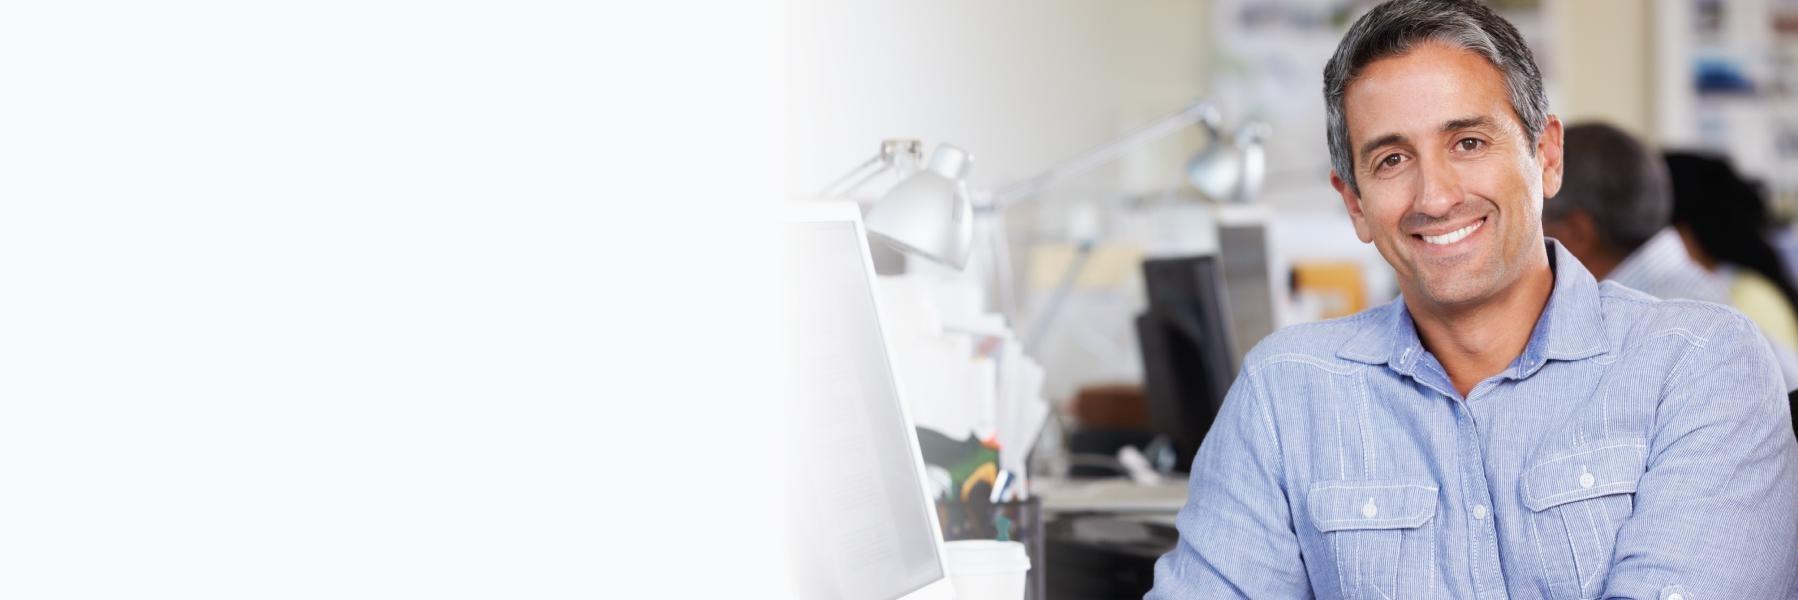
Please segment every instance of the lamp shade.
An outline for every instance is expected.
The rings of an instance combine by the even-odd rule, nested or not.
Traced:
[[[972,207],[963,180],[972,159],[965,151],[952,145],[942,144],[933,151],[928,167],[904,179],[887,192],[865,217],[866,227],[873,236],[902,250],[959,269],[966,265],[972,247],[973,235]]]
[[[1259,194],[1265,175],[1265,151],[1262,145],[1268,134],[1266,124],[1250,123],[1239,129],[1232,140],[1226,140],[1213,129],[1212,144],[1187,164],[1187,175],[1190,182],[1201,194],[1215,202],[1246,203]]]
[[[1244,164],[1236,148],[1220,140],[1214,139],[1213,143],[1205,150],[1193,157],[1187,166],[1187,175],[1190,182],[1203,196],[1215,202],[1235,202],[1242,179]]]

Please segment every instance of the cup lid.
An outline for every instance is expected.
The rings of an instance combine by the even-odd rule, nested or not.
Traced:
[[[959,575],[1007,573],[1028,571],[1031,566],[1025,547],[1021,542],[986,540],[960,540],[945,542],[949,574]]]

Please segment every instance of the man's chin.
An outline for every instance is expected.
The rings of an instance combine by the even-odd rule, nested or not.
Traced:
[[[1426,284],[1422,286],[1424,299],[1433,305],[1448,309],[1464,308],[1478,305],[1494,296],[1496,291],[1489,286],[1476,284],[1467,277],[1456,281],[1440,282],[1436,285]]]

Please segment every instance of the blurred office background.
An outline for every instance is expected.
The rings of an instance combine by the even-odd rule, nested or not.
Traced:
[[[969,187],[993,187],[1025,177],[1130,131],[1196,99],[1212,100],[1231,123],[1257,118],[1271,124],[1265,185],[1254,202],[1270,211],[1268,248],[1275,275],[1285,275],[1294,262],[1353,260],[1361,267],[1369,306],[1397,293],[1384,263],[1372,248],[1355,239],[1328,177],[1324,138],[1321,67],[1350,19],[1371,2],[1343,0],[1149,0],[1115,3],[1018,1],[897,3],[853,1],[794,3],[787,32],[792,95],[791,180],[802,193],[822,186],[891,137],[954,143],[974,155]],[[1552,109],[1567,124],[1603,120],[1663,148],[1718,150],[1767,187],[1776,216],[1788,219],[1798,198],[1798,48],[1798,0],[1512,0],[1494,2],[1529,38],[1544,71]],[[1216,250],[1205,208],[1181,176],[1185,161],[1209,141],[1196,127],[1120,156],[1013,209],[1007,218],[1021,309],[1013,318],[1026,317],[1062,266],[1039,264],[1065,258],[1077,227],[1095,216],[1102,242],[1042,354],[1054,395],[1063,398],[1085,383],[1140,379],[1127,316],[1142,307],[1136,262],[1145,250]],[[1281,325],[1315,315],[1280,306]]]
[[[1105,460],[1090,460],[1081,432],[1163,429],[1145,386],[1145,356],[1137,320],[1150,306],[1143,262],[1172,257],[1217,256],[1232,327],[1231,362],[1273,328],[1348,313],[1391,300],[1397,292],[1390,269],[1372,247],[1358,242],[1328,176],[1321,68],[1349,23],[1374,2],[1367,0],[1030,0],[948,1],[799,0],[791,4],[786,23],[791,193],[806,197],[894,138],[954,144],[974,157],[964,180],[971,191],[1000,189],[1116,140],[1198,100],[1208,103],[1221,118],[1222,138],[1192,126],[1130,148],[1003,210],[1002,225],[983,228],[968,269],[956,273],[875,244],[875,264],[885,277],[924,272],[979,289],[978,301],[1026,339],[1044,377],[1041,394],[1055,411],[1031,459],[1031,470],[1046,481],[1105,472]],[[1663,150],[1699,150],[1725,156],[1762,188],[1780,237],[1798,207],[1798,0],[1492,0],[1530,41],[1544,73],[1552,110],[1567,124],[1608,122]],[[1188,161],[1252,124],[1263,124],[1261,185],[1237,198],[1208,198],[1192,186]],[[872,206],[893,180],[889,177],[849,195]],[[1130,554],[1089,549],[1088,561],[1113,560]],[[1105,512],[1103,504],[1062,504],[1071,512]],[[1144,438],[1107,437],[1108,443],[1142,445]],[[994,265],[996,252],[1007,256],[1009,269]]]

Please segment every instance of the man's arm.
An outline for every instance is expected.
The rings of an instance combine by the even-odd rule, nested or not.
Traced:
[[[1178,516],[1179,545],[1156,562],[1154,586],[1146,598],[1152,600],[1236,598],[1309,598],[1311,594],[1281,479],[1280,449],[1265,399],[1246,371],[1235,381],[1193,462],[1188,501]]]
[[[1604,598],[1659,599],[1728,599],[1787,598],[1798,559],[1798,448],[1779,372],[1764,338],[1743,318],[1733,315],[1690,352],[1674,373],[1666,395],[1662,398],[1649,446],[1647,469],[1638,484],[1632,514],[1619,531]]]

